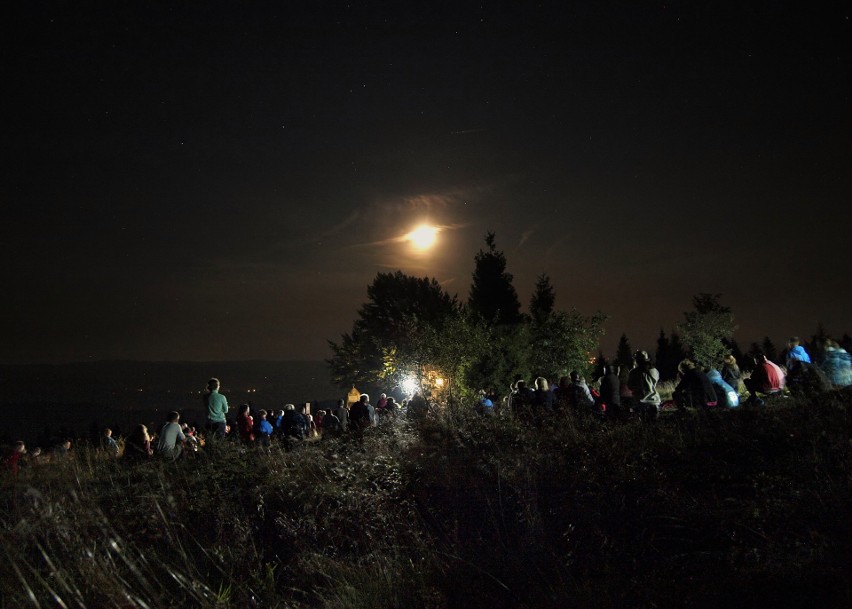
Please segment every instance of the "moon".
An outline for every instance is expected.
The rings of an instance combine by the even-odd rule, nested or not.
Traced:
[[[436,240],[439,230],[437,227],[429,225],[421,225],[407,235],[407,239],[419,250],[426,250],[433,246]]]

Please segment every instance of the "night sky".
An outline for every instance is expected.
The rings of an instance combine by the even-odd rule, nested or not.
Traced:
[[[773,2],[602,2],[581,2],[19,2],[3,10],[2,291],[0,361],[10,363],[117,359],[176,360],[319,359],[330,356],[326,342],[349,330],[375,273],[396,270],[435,278],[466,301],[475,255],[493,229],[525,309],[537,276],[547,272],[556,288],[557,307],[610,313],[603,349],[611,353],[621,332],[649,351],[661,327],[671,331],[698,292],[719,293],[735,314],[742,346],[768,335],[778,344],[791,333],[809,337],[820,320],[832,333],[852,332],[850,241],[852,174],[852,114],[850,106],[850,12],[840,4]],[[441,227],[437,247],[421,254],[399,238],[424,220]]]

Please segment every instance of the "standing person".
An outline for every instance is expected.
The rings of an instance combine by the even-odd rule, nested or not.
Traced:
[[[244,403],[239,406],[237,425],[240,438],[244,443],[249,444],[253,443],[255,439],[254,432],[254,426],[253,419],[250,415],[250,404]]]
[[[368,400],[367,404],[369,425],[373,427],[378,426],[378,414],[374,406]]]
[[[657,386],[660,377],[659,372],[651,363],[647,351],[637,351],[634,355],[634,367],[628,375],[628,386],[632,393],[634,406],[643,420],[655,420],[659,412],[661,398],[657,390]]]
[[[340,435],[341,431],[341,422],[333,409],[329,409],[324,416],[322,425],[323,437],[332,437]]]
[[[537,377],[534,382],[535,388],[533,398],[533,402],[537,417],[545,413],[549,414],[553,412],[554,406],[554,396],[550,389],[548,381],[543,377]]]
[[[272,418],[271,422],[274,429],[274,435],[277,437],[284,437],[284,430],[283,425],[285,413],[284,409],[280,409],[276,415],[273,410]]]
[[[167,417],[167,421],[162,428],[158,438],[157,453],[162,456],[175,460],[181,456],[183,448],[183,443],[186,442],[186,437],[179,423],[180,416],[177,411],[171,411]]]
[[[5,459],[5,467],[10,470],[13,476],[17,476],[23,457],[26,453],[25,443],[22,441],[17,441],[13,450]]]
[[[299,410],[305,420],[306,428],[306,437],[309,438],[317,436],[317,428],[314,419],[313,415],[307,411],[306,406],[300,406]]]
[[[301,411],[297,411],[293,404],[286,404],[284,417],[282,422],[282,426],[285,438],[289,440],[296,439],[305,440],[307,431],[307,422]]]
[[[399,412],[399,406],[393,396],[389,396],[387,399],[387,402],[385,411],[390,420],[395,419]]]
[[[261,409],[259,413],[258,434],[258,438],[261,444],[266,447],[270,445],[271,437],[274,430],[272,424],[267,420],[268,414],[265,409]]]
[[[325,416],[325,410],[318,410],[316,415],[314,418],[315,428],[318,436],[321,436],[323,431],[323,420]]]
[[[229,409],[226,397],[219,393],[220,383],[219,379],[215,378],[211,378],[208,382],[207,391],[205,395],[205,404],[207,408],[208,427],[212,433],[213,437],[221,439],[225,437],[226,433],[226,415]]]
[[[372,422],[370,416],[369,395],[364,393],[360,395],[360,400],[353,405],[350,412],[350,421],[354,429],[358,430],[362,430],[370,426]]]
[[[524,416],[528,415],[533,402],[534,396],[533,391],[526,386],[526,381],[522,379],[518,379],[515,384],[509,398],[509,405],[512,412],[517,415]]]
[[[345,400],[339,399],[336,413],[338,418],[340,422],[340,428],[341,432],[345,432],[348,430],[350,418],[349,415],[349,411],[346,406]]]
[[[378,401],[375,406],[376,416],[379,421],[382,419],[386,412],[388,400],[386,393],[381,393]]]
[[[569,399],[569,405],[575,412],[585,414],[591,413],[595,411],[596,402],[586,381],[578,371],[571,371],[569,375],[571,381],[568,387]]]

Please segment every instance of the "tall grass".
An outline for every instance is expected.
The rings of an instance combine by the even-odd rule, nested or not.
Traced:
[[[831,393],[814,400],[786,400],[766,408],[664,415],[657,423],[609,422],[564,416],[532,425],[511,416],[481,417],[462,405],[450,404],[443,416],[414,424],[402,423],[335,440],[316,441],[294,450],[249,450],[225,441],[177,463],[158,461],[129,466],[83,449],[72,459],[23,471],[16,480],[4,478],[0,541],[3,552],[0,607],[491,607],[646,607],[849,606],[852,602],[848,565],[852,563],[852,483],[850,479],[850,395]]]

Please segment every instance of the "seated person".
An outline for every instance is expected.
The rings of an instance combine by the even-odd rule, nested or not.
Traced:
[[[788,360],[790,363],[786,379],[786,384],[792,395],[811,395],[820,393],[830,389],[830,383],[820,369],[802,360],[794,359]]]
[[[588,385],[583,377],[576,371],[571,371],[570,376],[571,382],[569,386],[569,398],[571,406],[581,412],[587,412],[592,411],[595,407],[595,400]]]
[[[785,383],[785,375],[783,371],[780,367],[767,359],[764,353],[758,351],[754,357],[755,369],[752,373],[751,377],[745,381],[746,388],[751,395],[749,401],[754,402],[758,401],[757,393],[761,393],[770,396],[782,393]]]
[[[794,336],[789,339],[788,344],[788,349],[786,355],[786,366],[789,371],[793,366],[794,362],[799,361],[808,364],[812,364],[811,359],[804,347],[800,345],[800,341],[799,338]]]
[[[151,438],[145,425],[139,423],[125,440],[123,459],[127,461],[147,460],[153,455],[153,451],[151,447]]]
[[[176,411],[171,411],[167,417],[167,421],[161,429],[157,446],[157,453],[162,456],[173,459],[176,459],[181,456],[183,443],[187,440],[179,423],[180,414]]]
[[[682,410],[688,407],[712,407],[717,405],[718,401],[714,387],[706,373],[699,369],[693,361],[685,359],[678,366],[680,381],[673,393],[673,398],[678,408]]]
[[[707,372],[707,376],[713,386],[716,394],[718,404],[723,405],[729,408],[735,408],[739,406],[739,397],[737,391],[728,383],[723,379],[722,374],[717,370],[712,368]]]
[[[731,353],[724,358],[722,369],[721,369],[720,373],[722,380],[726,383],[739,395],[740,385],[741,372],[736,359]]]
[[[660,410],[661,398],[657,388],[660,377],[659,372],[651,362],[647,351],[642,350],[634,353],[634,367],[629,373],[627,381],[628,388],[632,395],[631,404],[644,420],[652,420],[656,418]]]
[[[844,349],[834,340],[828,340],[824,349],[823,361],[820,367],[830,383],[835,387],[839,388],[852,386],[852,358],[848,352]]]
[[[602,410],[606,412],[608,417],[618,417],[621,413],[621,404],[620,381],[618,375],[618,368],[610,365],[605,365],[602,371],[603,375],[600,381],[600,402],[602,406]]]
[[[105,428],[102,435],[101,442],[102,447],[105,452],[110,456],[115,456],[119,453],[119,448],[116,441],[112,436],[112,430],[109,428]]]

